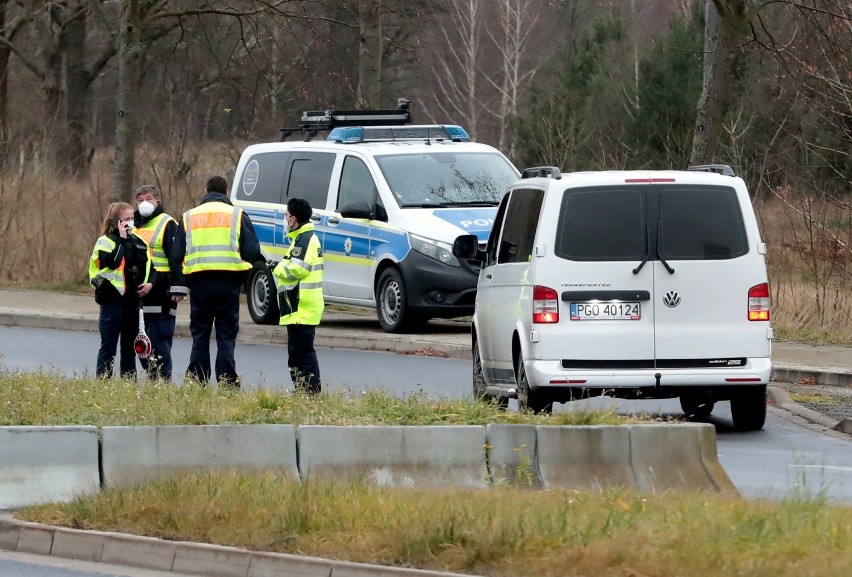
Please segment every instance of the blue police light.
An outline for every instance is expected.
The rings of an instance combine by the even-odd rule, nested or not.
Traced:
[[[363,127],[337,127],[330,132],[327,138],[328,141],[343,142],[363,142]]]
[[[463,128],[457,125],[444,125],[444,128],[449,137],[453,140],[464,141],[470,141],[470,137]]]

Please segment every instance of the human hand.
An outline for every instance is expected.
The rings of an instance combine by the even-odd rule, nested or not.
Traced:
[[[129,232],[129,227],[127,222],[120,221],[117,227],[119,235],[122,239],[127,239]]]
[[[181,302],[185,299],[185,295],[172,295],[171,300],[176,303],[180,303]]]
[[[137,289],[137,293],[139,297],[143,297],[147,295],[151,291],[152,287],[152,283],[144,283],[139,285]]]

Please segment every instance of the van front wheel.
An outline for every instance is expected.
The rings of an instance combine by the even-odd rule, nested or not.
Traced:
[[[256,263],[250,272],[249,278],[246,289],[247,305],[250,315],[256,324],[278,324],[279,318],[279,311],[277,303],[277,295],[275,282],[271,272],[264,263]]]
[[[377,316],[382,329],[389,333],[397,333],[404,332],[421,320],[408,308],[406,288],[404,281],[399,271],[393,268],[388,268],[380,276],[376,292]]]

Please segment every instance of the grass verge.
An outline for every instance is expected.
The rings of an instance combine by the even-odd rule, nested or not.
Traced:
[[[330,425],[484,425],[490,423],[522,423],[564,425],[616,424],[649,420],[641,416],[623,417],[611,410],[577,411],[548,415],[503,411],[494,404],[465,399],[434,399],[422,393],[415,393],[401,398],[383,391],[341,392],[325,393],[315,397],[278,390],[255,389],[244,391],[225,390],[192,383],[176,386],[169,383],[120,380],[103,381],[87,376],[68,378],[47,372],[27,373],[0,370],[0,426],[45,425],[84,425],[107,426],[129,425],[246,424],[270,423]]]
[[[111,489],[65,504],[42,505],[19,510],[18,516],[26,520],[78,528],[127,532],[177,540],[194,541],[363,562],[494,576],[534,576],[539,577],[676,575],[682,577],[748,576],[753,577],[824,577],[845,575],[852,563],[852,508],[831,506],[817,496],[793,498],[782,502],[744,500],[715,494],[640,494],[628,491],[577,492],[564,490],[540,491],[503,487],[482,490],[458,489],[395,489],[361,484],[311,480],[302,483],[285,480],[275,474],[255,475],[223,471],[169,479],[131,488]]]

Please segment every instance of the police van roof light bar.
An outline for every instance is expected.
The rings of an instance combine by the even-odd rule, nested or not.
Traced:
[[[359,126],[334,128],[327,136],[327,140],[342,143],[383,142],[425,140],[427,144],[432,140],[447,140],[455,142],[467,142],[471,139],[464,129],[456,125],[410,125],[406,126]]]

